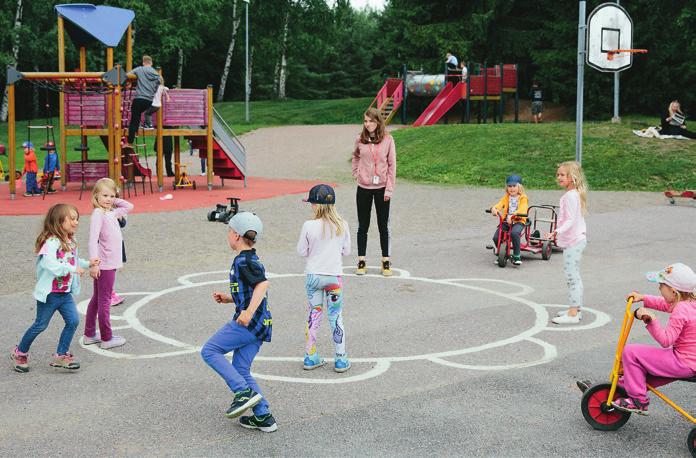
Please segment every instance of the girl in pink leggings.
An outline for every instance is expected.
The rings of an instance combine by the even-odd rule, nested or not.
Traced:
[[[126,216],[133,207],[131,203],[116,197],[117,193],[116,183],[108,178],[102,178],[95,183],[92,195],[92,203],[94,207],[90,222],[89,249],[89,256],[91,261],[99,260],[99,264],[90,268],[90,276],[94,279],[93,286],[93,295],[87,308],[83,341],[85,345],[95,344],[99,343],[101,348],[106,349],[117,347],[125,344],[126,340],[120,336],[113,335],[110,324],[110,307],[116,271],[123,266],[122,235],[118,219]],[[99,332],[95,331],[97,320],[99,325]]]
[[[662,348],[641,344],[630,344],[623,349],[623,375],[621,383],[628,397],[618,399],[612,403],[617,408],[624,411],[646,415],[648,409],[647,384],[657,387],[670,383],[676,379],[690,378],[696,375],[696,275],[687,265],[675,263],[658,272],[647,273],[648,280],[659,283],[660,296],[642,295],[636,292],[631,293],[634,302],[643,302],[644,306],[635,310],[635,316],[647,324],[648,331]],[[646,309],[658,310],[670,314],[667,325],[664,329],[655,315]]]

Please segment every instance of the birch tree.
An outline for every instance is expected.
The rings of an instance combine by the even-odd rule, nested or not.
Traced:
[[[18,61],[20,43],[19,32],[22,22],[23,0],[17,0],[15,19],[13,29],[13,35],[12,58],[11,65],[16,66]],[[8,112],[8,95],[7,88],[5,88],[3,97],[2,106],[0,109],[0,122],[7,122]]]
[[[222,102],[224,98],[225,89],[231,65],[235,47],[236,39],[242,16],[241,12],[237,16],[237,0],[233,0],[232,9],[232,32],[224,66],[220,81],[219,90],[217,96],[217,102]]]
[[[286,12],[283,26],[281,50],[276,78],[274,86],[276,89],[276,97],[282,100],[286,98],[287,63],[287,46],[290,12],[290,7]]]

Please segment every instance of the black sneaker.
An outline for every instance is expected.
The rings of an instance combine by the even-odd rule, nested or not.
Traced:
[[[256,417],[255,415],[249,416],[242,416],[239,421],[241,426],[248,429],[257,429],[263,432],[271,433],[277,430],[277,424],[272,414],[269,413],[260,417]]]
[[[383,259],[382,264],[381,274],[386,277],[392,276],[391,262]]]
[[[233,401],[225,415],[229,418],[235,418],[241,415],[243,412],[261,402],[262,396],[249,388],[247,389],[236,393]]]
[[[46,193],[49,194],[53,194],[57,192],[55,189],[48,189]]]
[[[359,260],[358,263],[356,271],[356,275],[365,275],[366,273],[366,262],[363,260]]]

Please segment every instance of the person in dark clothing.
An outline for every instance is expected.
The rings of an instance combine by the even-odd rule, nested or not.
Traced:
[[[537,81],[533,81],[532,87],[528,96],[532,99],[531,110],[534,122],[534,123],[538,123],[542,122],[543,112],[543,91],[541,87]]]
[[[159,74],[152,66],[153,62],[150,56],[144,55],[142,61],[142,66],[137,67],[127,74],[130,76],[136,76],[137,80],[135,92],[135,96],[132,101],[127,142],[128,146],[132,146],[135,136],[140,124],[141,115],[152,106],[153,99],[160,84],[163,84],[163,80]]]
[[[686,117],[681,110],[680,102],[677,100],[673,100],[669,106],[666,114],[662,116],[660,134],[663,135],[680,135],[692,139],[696,139],[696,133],[687,130],[685,121]]]
[[[173,142],[173,136],[163,136],[163,154],[165,166],[167,177],[171,177],[175,176],[172,166]],[[158,146],[157,143],[157,138],[153,146],[156,155]]]

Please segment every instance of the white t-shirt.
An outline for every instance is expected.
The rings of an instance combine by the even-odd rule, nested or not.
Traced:
[[[458,66],[458,60],[454,55],[450,55],[450,57],[446,59],[446,64],[456,67]]]
[[[297,245],[297,250],[300,255],[307,258],[305,270],[307,274],[329,275],[342,276],[342,256],[350,255],[351,247],[351,242],[348,224],[344,221],[343,233],[336,237],[335,230],[331,224],[319,219],[305,221]]]
[[[467,78],[468,74],[468,70],[466,66],[463,66],[461,70],[462,76],[462,81],[465,81]]]
[[[509,209],[508,214],[512,215],[512,214],[516,213],[519,205],[519,196],[510,196],[509,199]]]
[[[170,89],[163,85],[159,85],[159,86],[155,94],[152,102],[152,106],[155,107],[161,107],[161,103],[162,97],[165,93],[169,91],[169,90]]]

